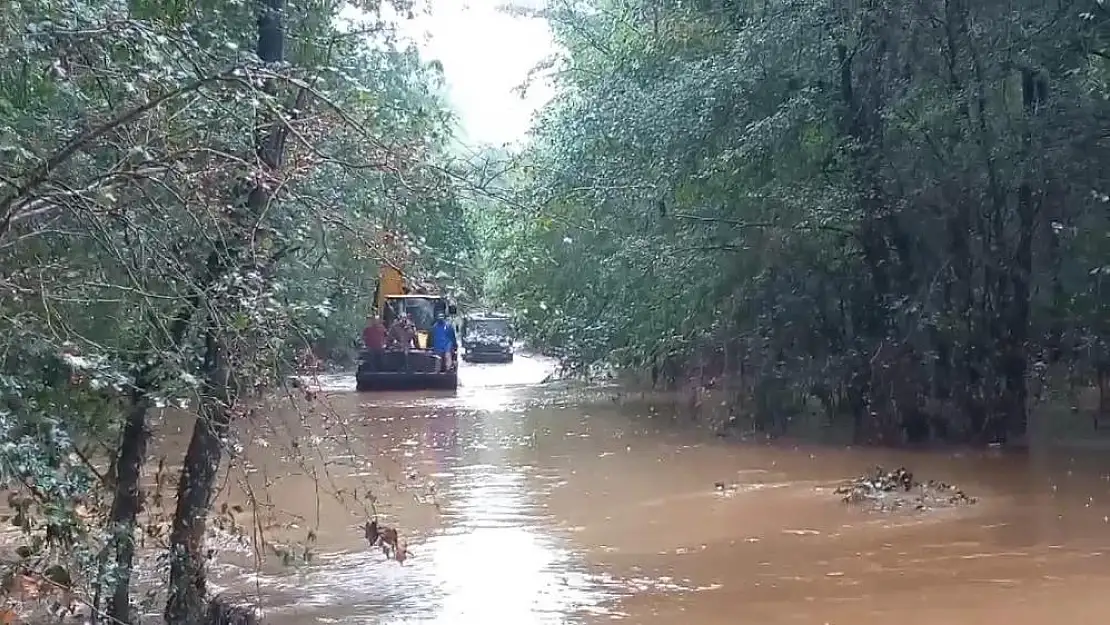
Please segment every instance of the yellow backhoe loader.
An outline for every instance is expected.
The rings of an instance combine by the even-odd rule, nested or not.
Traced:
[[[449,320],[457,314],[457,307],[441,294],[413,293],[405,285],[405,277],[398,268],[386,264],[382,267],[375,296],[375,307],[385,327],[390,328],[400,317],[407,316],[415,329],[416,345],[377,351],[363,350],[355,377],[357,391],[444,390],[455,390],[458,386],[457,366],[453,363],[448,367],[431,348],[431,331],[438,315],[443,315]]]

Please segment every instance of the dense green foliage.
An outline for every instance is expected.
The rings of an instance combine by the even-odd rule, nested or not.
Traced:
[[[6,578],[41,575],[55,561],[77,566],[69,581],[87,583],[93,603],[116,620],[130,620],[131,540],[144,499],[138,477],[150,431],[149,410],[170,401],[198,408],[198,419],[182,475],[171,546],[169,622],[194,622],[204,596],[202,534],[226,430],[243,409],[251,387],[279,385],[306,346],[337,361],[349,357],[368,310],[379,262],[406,262],[409,274],[434,276],[446,287],[474,284],[473,247],[460,190],[467,172],[448,169],[451,117],[442,94],[440,69],[396,41],[377,1],[361,3],[362,23],[337,20],[347,2],[216,2],[61,2],[27,0],[6,5],[0,20],[0,416],[0,488],[12,493],[10,520],[26,540],[20,562],[5,566]]]
[[[85,585],[92,606],[118,621],[133,620],[133,540],[146,499],[140,480],[154,408],[172,402],[197,410],[167,542],[169,624],[196,623],[205,599],[203,533],[228,433],[257,388],[281,384],[306,346],[335,362],[349,359],[383,261],[453,289],[461,303],[513,307],[528,338],[578,372],[602,365],[671,385],[723,386],[761,428],[782,428],[814,397],[861,440],[942,438],[985,442],[1025,437],[1028,407],[1054,389],[1098,383],[1110,399],[1110,12],[1098,1],[1042,2],[755,0],[554,0],[543,12],[563,49],[549,64],[559,88],[522,153],[454,149],[440,68],[397,42],[377,0],[359,3],[364,23],[337,20],[346,3],[19,0],[5,4],[0,27],[0,487],[11,495],[7,517],[22,542],[4,577]]]
[[[892,441],[930,437],[983,441],[1024,437],[1032,381],[1065,371],[1082,383],[1107,374],[1110,331],[1110,138],[1106,136],[1109,12],[1100,2],[834,2],[819,0],[592,0],[553,2],[544,13],[564,50],[551,62],[560,91],[543,112],[513,180],[524,208],[502,207],[492,243],[498,296],[520,310],[529,337],[580,370],[599,363],[651,373],[656,381],[727,382],[761,426],[787,423],[810,393],[821,399],[832,418],[847,417],[859,439]]]

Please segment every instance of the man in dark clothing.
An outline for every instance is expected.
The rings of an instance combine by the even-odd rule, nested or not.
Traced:
[[[417,347],[416,342],[416,333],[415,328],[408,314],[402,314],[395,319],[388,331],[387,340],[389,349],[396,350],[408,350]]]

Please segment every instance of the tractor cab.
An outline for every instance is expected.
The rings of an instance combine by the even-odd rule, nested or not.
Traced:
[[[388,329],[396,319],[407,314],[416,329],[417,343],[420,349],[428,349],[431,330],[438,316],[452,317],[457,314],[457,307],[442,296],[419,294],[406,294],[385,297],[382,315],[382,321]]]

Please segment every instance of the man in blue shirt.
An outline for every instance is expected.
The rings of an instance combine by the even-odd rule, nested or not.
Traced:
[[[454,366],[454,356],[457,351],[458,347],[455,330],[452,324],[447,321],[443,313],[437,313],[436,317],[436,321],[431,330],[431,336],[432,348],[435,353],[441,357],[442,361],[443,370],[447,370]]]

